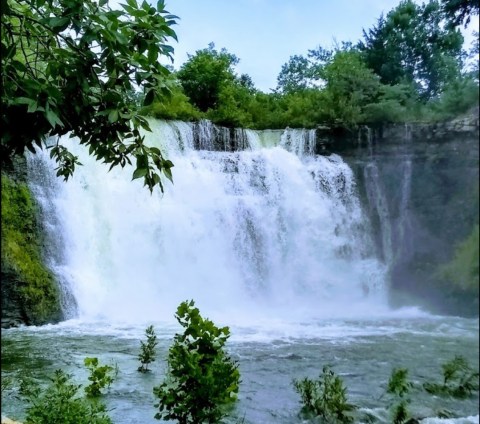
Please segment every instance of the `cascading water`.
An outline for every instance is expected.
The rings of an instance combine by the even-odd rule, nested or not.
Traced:
[[[131,181],[132,169],[107,171],[72,140],[62,140],[84,163],[66,184],[57,178],[47,151],[28,157],[29,182],[42,210],[47,261],[64,289],[63,306],[67,320],[56,325],[13,328],[2,331],[2,376],[20,378],[34,370],[35,378],[45,383],[58,366],[74,376],[76,384],[88,382],[83,358],[96,356],[102,364],[118,364],[119,374],[104,398],[113,422],[118,424],[155,423],[152,388],[165,378],[167,352],[178,326],[172,317],[180,301],[193,298],[203,315],[232,330],[227,349],[239,363],[241,382],[239,398],[226,423],[294,424],[299,422],[300,400],[292,385],[292,378],[316,377],[327,363],[345,380],[349,402],[357,406],[355,422],[391,423],[391,408],[384,391],[393,367],[407,367],[412,382],[439,381],[441,364],[461,353],[478,368],[478,319],[431,316],[415,308],[389,309],[386,305],[386,275],[399,243],[407,247],[408,230],[414,226],[409,210],[413,158],[406,153],[394,208],[387,201],[390,187],[381,184],[382,163],[376,163],[370,130],[363,128],[359,142],[366,141],[374,164],[364,169],[369,201],[384,223],[380,228],[384,238],[385,256],[377,259],[371,237],[371,226],[361,210],[351,169],[339,156],[315,156],[315,132],[306,130],[264,131],[221,129],[206,121],[194,123],[150,121],[153,132],[146,134],[146,143],[159,147],[174,164],[174,185],[166,182],[163,196],[157,189],[151,196],[140,180]],[[422,424],[447,422],[437,417],[439,411],[452,411],[451,424],[478,424],[478,396],[462,400],[433,397],[415,388],[409,408]],[[147,322],[154,325],[158,338],[158,356],[148,376],[137,374],[137,355]],[[15,394],[2,390],[2,413],[25,422],[25,406]],[[399,234],[397,224],[406,231]]]
[[[178,122],[151,121],[153,133],[147,135],[146,143],[159,146],[174,163],[174,184],[165,184],[165,194],[151,193],[137,180],[130,182],[131,170],[114,169],[110,172],[86,154],[86,149],[74,143],[67,145],[82,163],[71,180],[64,184],[52,177],[54,165],[44,152],[30,158],[29,166],[32,183],[39,186],[34,190],[50,213],[45,219],[63,254],[50,264],[60,280],[69,282],[69,289],[76,301],[78,317],[85,319],[132,320],[166,319],[180,301],[192,298],[212,315],[219,311],[243,319],[255,316],[261,311],[271,316],[299,315],[330,316],[365,306],[383,305],[385,286],[385,270],[373,254],[365,220],[355,193],[355,183],[352,172],[338,155],[313,157],[314,133],[289,130],[277,135],[276,143],[285,147],[262,148],[261,134],[252,130],[235,136],[248,146],[246,151],[230,152],[215,151],[207,139],[219,130],[205,124],[195,131],[194,125]],[[193,149],[199,143],[200,150]]]

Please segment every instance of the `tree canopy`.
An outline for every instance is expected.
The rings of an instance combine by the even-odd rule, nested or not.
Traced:
[[[144,106],[169,90],[168,69],[159,62],[159,56],[171,57],[174,48],[167,44],[170,39],[177,39],[172,27],[178,18],[166,11],[162,0],[154,7],[145,1],[141,5],[135,0],[127,0],[120,11],[111,9],[106,0],[2,0],[2,30],[1,53],[2,72],[1,97],[2,104],[1,121],[1,148],[2,162],[27,149],[35,153],[35,145],[44,148],[46,137],[58,137],[49,154],[58,162],[57,174],[67,179],[79,163],[78,159],[60,143],[59,137],[69,133],[71,137],[78,137],[79,143],[88,146],[90,155],[112,167],[137,161],[133,178],[142,178],[151,191],[157,184],[163,189],[160,173],[171,179],[172,163],[163,157],[159,149],[144,145],[140,129],[149,130],[147,119],[139,115],[135,92],[142,91]]]
[[[433,0],[428,3],[419,5],[412,0],[402,0],[398,6],[388,13],[386,17],[381,16],[373,28],[364,32],[364,41],[359,43],[359,48],[363,51],[366,63],[381,79],[382,83],[386,84],[413,83],[421,96],[428,99],[439,94],[445,86],[448,81],[454,79],[461,69],[463,36],[456,27],[442,25],[445,16],[439,3]]]
[[[219,51],[216,50],[214,43],[210,43],[208,48],[196,51],[195,55],[189,55],[189,59],[182,65],[176,76],[180,82],[185,93],[200,111],[205,112],[211,108],[215,108],[218,104],[221,89],[234,81],[236,77],[233,67],[240,61],[235,55],[230,53],[224,48]]]

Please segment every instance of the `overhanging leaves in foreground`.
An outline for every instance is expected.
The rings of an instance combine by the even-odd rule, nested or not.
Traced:
[[[177,17],[164,10],[164,1],[159,1],[156,8],[145,1],[139,5],[136,0],[127,0],[120,10],[112,10],[104,0],[1,0],[2,18],[2,32],[1,51],[2,70],[1,99],[2,103],[1,124],[2,130],[0,151],[3,163],[16,155],[22,155],[26,149],[35,152],[35,145],[42,147],[47,136],[61,136],[69,133],[71,137],[78,137],[80,143],[88,146],[90,155],[112,167],[119,165],[123,167],[134,158],[137,164],[134,179],[140,176],[151,191],[157,184],[163,190],[160,176],[162,172],[170,180],[172,163],[164,159],[159,149],[146,147],[140,129],[149,130],[148,123],[137,111],[139,106],[137,89],[142,89],[143,106],[169,93],[168,69],[157,61],[161,55],[172,59],[173,48],[166,43],[177,36],[172,28]],[[57,142],[50,155],[58,162],[57,175],[68,179],[79,164],[78,158]]]

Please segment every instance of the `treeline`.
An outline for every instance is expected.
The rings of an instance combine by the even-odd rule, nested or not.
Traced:
[[[268,94],[256,89],[249,75],[239,75],[234,71],[239,59],[225,49],[216,50],[214,44],[196,52],[175,72],[162,64],[161,58],[172,59],[172,41],[177,38],[173,28],[178,18],[167,11],[163,0],[157,0],[156,8],[146,1],[128,0],[112,10],[107,0],[7,0],[1,2],[2,33],[0,47],[1,76],[0,95],[1,105],[0,164],[9,166],[15,156],[44,147],[48,137],[57,139],[57,144],[50,148],[50,155],[57,163],[57,175],[67,180],[81,163],[59,140],[67,134],[78,139],[95,159],[112,167],[136,163],[133,178],[140,178],[150,190],[157,186],[163,190],[164,177],[170,180],[172,163],[156,148],[150,148],[143,143],[142,130],[150,130],[145,114],[167,119],[195,120],[206,118],[219,125],[260,129],[294,127],[312,128],[324,123],[332,127],[351,128],[361,123],[442,120],[458,115],[478,103],[478,31],[474,46],[468,51],[462,50],[463,38],[460,30],[479,9],[478,0],[432,0],[421,6],[410,0],[404,0],[363,34],[363,38],[355,43],[340,43],[332,48],[316,47],[305,56],[295,54],[279,71],[277,88]]]
[[[356,43],[342,42],[331,48],[317,47],[304,56],[295,54],[282,67],[277,78],[277,87],[268,94],[255,88],[251,78],[247,74],[238,75],[234,70],[240,59],[225,49],[216,49],[213,43],[191,55],[178,71],[172,71],[169,81],[171,96],[154,102],[143,109],[143,113],[165,119],[193,120],[208,119],[219,125],[260,129],[294,127],[311,128],[323,124],[335,127],[352,128],[361,123],[431,121],[446,120],[467,111],[479,102],[478,32],[474,32],[475,41],[468,52],[463,49],[464,39],[460,31],[479,10],[478,0],[432,0],[420,6],[412,0],[403,0],[385,16],[380,16],[373,27],[363,32],[363,38]]]

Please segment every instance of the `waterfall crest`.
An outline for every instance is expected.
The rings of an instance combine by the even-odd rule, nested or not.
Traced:
[[[217,313],[235,315],[242,319],[260,315],[284,317],[329,316],[358,309],[370,311],[373,305],[384,305],[386,272],[384,265],[375,256],[367,220],[360,207],[352,171],[339,155],[315,156],[315,132],[305,130],[265,131],[220,129],[207,122],[194,123],[151,121],[152,133],[146,134],[146,143],[160,147],[173,162],[174,184],[166,183],[163,196],[158,190],[151,195],[139,180],[130,181],[133,169],[108,169],[88,156],[86,149],[67,138],[61,140],[83,163],[67,183],[53,178],[55,165],[48,157],[48,152],[39,152],[29,158],[30,181],[43,209],[47,210],[45,226],[55,240],[57,255],[51,254],[49,265],[71,294],[69,317],[118,321],[144,321],[169,317],[181,301],[192,298],[212,317]]]

